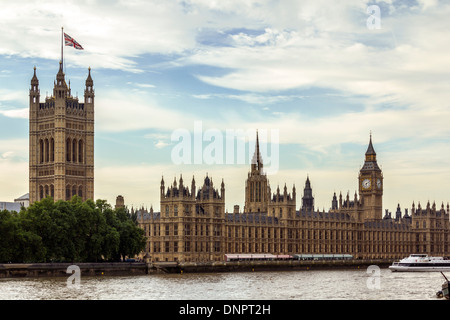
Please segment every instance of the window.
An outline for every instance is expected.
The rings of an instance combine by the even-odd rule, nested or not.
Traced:
[[[42,139],[39,142],[39,159],[40,163],[43,163],[44,161],[44,143]]]
[[[83,140],[79,140],[78,145],[78,162],[80,163],[84,163],[83,154],[84,154],[83,149]]]
[[[54,140],[52,137],[50,140],[50,161],[53,162],[54,162]]]
[[[72,161],[75,162],[77,161],[77,154],[76,156],[77,150],[77,141],[75,138],[72,142]]]
[[[69,163],[71,160],[71,141],[69,137],[66,141],[66,159]]]

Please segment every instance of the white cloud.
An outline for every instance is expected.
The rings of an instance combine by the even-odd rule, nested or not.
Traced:
[[[29,109],[27,108],[23,108],[19,109],[15,109],[5,110],[0,109],[0,114],[6,117],[13,118],[17,118],[28,119],[29,117]]]
[[[16,198],[28,192],[28,139],[2,139],[0,142],[0,181],[3,181],[0,185],[0,201],[12,201]]]
[[[450,91],[447,71],[450,67],[449,6],[435,1],[420,0],[417,7],[408,7],[401,1],[377,1],[382,6],[388,5],[388,11],[382,11],[382,29],[370,31],[366,26],[366,8],[370,1],[348,0],[334,4],[329,1],[223,1],[193,0],[189,1],[117,1],[113,3],[96,1],[13,2],[2,3],[0,14],[0,54],[29,58],[60,59],[60,26],[85,47],[83,52],[64,47],[66,63],[131,72],[147,72],[150,64],[144,59],[147,54],[156,55],[174,70],[202,66],[220,68],[222,73],[209,73],[210,68],[194,69],[195,76],[206,84],[218,87],[220,94],[200,91],[188,95],[201,99],[233,99],[260,106],[271,104],[272,117],[242,109],[218,110],[214,119],[181,107],[169,109],[164,100],[147,93],[159,90],[160,84],[128,82],[137,87],[133,94],[126,90],[113,88],[96,90],[96,131],[115,132],[150,129],[165,133],[163,137],[152,136],[158,149],[168,146],[169,133],[178,128],[191,129],[195,121],[204,119],[208,126],[222,130],[249,127],[280,130],[280,144],[300,144],[311,155],[327,157],[333,156],[337,146],[347,143],[365,145],[371,130],[378,145],[404,138],[409,143],[396,153],[385,153],[386,179],[393,179],[391,191],[406,185],[399,178],[409,172],[414,172],[414,183],[428,185],[446,169],[447,164],[438,159],[448,159],[450,155],[445,143],[439,142],[449,137]],[[126,183],[130,183],[129,197],[136,204],[159,191],[160,172],[186,171],[191,168],[155,167],[124,167],[96,168],[96,190],[106,197],[118,193]],[[283,102],[302,98],[301,89],[325,88],[361,105],[360,111],[326,114],[313,118],[301,111],[283,109]],[[0,114],[9,117],[27,118],[27,93],[0,89]],[[332,177],[331,185],[352,188],[357,169],[340,173],[318,168],[313,174],[317,190],[328,194],[325,184],[326,177]],[[3,178],[12,179],[7,169],[13,156],[26,155],[27,141],[2,142],[0,152]],[[217,171],[219,176],[226,174],[232,201],[243,201],[243,188],[246,169],[228,167],[229,171]],[[296,180],[298,194],[305,175],[292,179],[297,172],[280,169],[278,181]],[[213,29],[220,39],[197,38],[205,29]],[[21,162],[10,171],[20,177],[26,174],[26,164]],[[424,167],[432,153],[432,168]],[[3,80],[9,70],[2,70],[0,76]],[[424,181],[421,172],[429,174]],[[15,142],[24,146],[16,149]],[[405,199],[407,194],[399,192]]]
[[[120,132],[152,128],[160,130],[173,130],[177,128],[184,128],[187,123],[194,123],[195,116],[187,113],[183,116],[180,116],[180,112],[175,110],[170,110],[161,106],[149,96],[144,94],[139,94],[129,95],[127,91],[114,90],[109,92],[98,93],[96,97],[96,124],[98,130],[116,132]]]
[[[2,11],[0,15],[0,26],[2,46],[0,50],[0,54],[15,54],[24,57],[37,57],[60,60],[61,28],[83,46],[85,50],[80,52],[68,47],[64,48],[65,54],[71,63],[115,69],[124,69],[132,71],[140,71],[133,59],[138,55],[151,52],[158,53],[178,53],[195,45],[195,25],[204,20],[198,16],[192,16],[183,12],[183,8],[175,2],[145,1],[118,1],[114,3],[106,2],[78,1],[48,1],[44,3],[27,2],[23,3],[2,3]]]
[[[230,99],[243,101],[251,104],[264,105],[275,104],[298,99],[303,99],[306,97],[299,95],[272,95],[274,94],[267,95],[251,93],[247,94],[199,94],[193,95],[194,98],[207,100],[208,99]]]
[[[155,147],[159,149],[163,148],[170,145],[170,144],[164,141],[160,140],[159,140],[155,143]]]

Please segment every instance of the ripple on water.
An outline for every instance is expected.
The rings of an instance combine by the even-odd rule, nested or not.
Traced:
[[[441,288],[443,278],[440,273],[396,273],[382,268],[376,283],[372,275],[363,270],[314,270],[271,272],[252,272],[185,274],[167,274],[121,277],[82,277],[79,288],[67,285],[67,278],[7,279],[0,279],[0,299],[22,299],[69,300],[73,299],[82,300],[138,299],[161,300],[242,300],[299,300],[303,299],[330,300],[338,299],[345,300],[411,300],[436,299],[435,293]]]

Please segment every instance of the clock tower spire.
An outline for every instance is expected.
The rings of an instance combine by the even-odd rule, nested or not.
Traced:
[[[359,173],[359,191],[363,207],[363,220],[371,220],[382,219],[382,206],[383,184],[383,177],[382,172],[377,163],[376,153],[372,143],[372,134],[370,134],[369,146],[365,154],[365,162]]]

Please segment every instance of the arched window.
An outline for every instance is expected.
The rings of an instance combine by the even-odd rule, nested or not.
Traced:
[[[77,140],[75,139],[73,139],[72,144],[72,161],[75,163],[77,160]]]
[[[52,137],[50,140],[50,161],[53,162],[54,162],[54,140]]]
[[[39,162],[42,163],[44,162],[44,143],[42,139],[40,139],[39,142]]]
[[[52,185],[54,184],[50,185],[50,195],[53,199],[54,197],[54,185]]]
[[[69,163],[71,160],[71,141],[69,137],[66,141],[66,159]]]
[[[83,140],[79,140],[78,145],[78,159],[79,157],[78,162],[80,163],[84,163],[84,155],[83,148],[84,148],[83,144]]]
[[[48,162],[49,160],[49,140],[47,139],[45,139],[45,147],[44,145],[45,151],[45,162]]]
[[[83,196],[83,187],[81,184],[78,188],[78,196],[82,198]]]
[[[44,197],[44,189],[42,185],[40,186],[39,187],[39,197],[41,201]]]
[[[47,185],[46,184],[44,189],[45,193],[44,196],[47,197],[49,195],[50,191],[49,190],[49,186]]]
[[[70,185],[67,185],[66,188],[66,200],[70,200],[71,196]]]
[[[76,195],[77,195],[77,188],[75,184],[72,188],[72,197]]]

